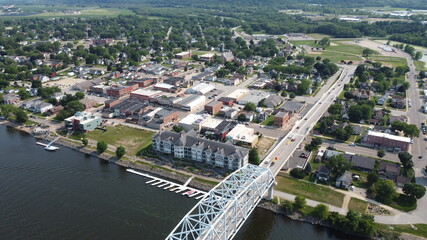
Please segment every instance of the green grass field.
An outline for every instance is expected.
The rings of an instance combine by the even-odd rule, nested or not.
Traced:
[[[119,125],[115,127],[108,127],[106,132],[97,129],[86,134],[87,138],[99,141],[103,141],[109,144],[118,146],[121,145],[126,148],[127,154],[131,155],[135,155],[140,150],[150,145],[152,141],[152,137],[155,133],[150,131],[139,129],[137,129]]]
[[[407,60],[404,58],[395,57],[391,57],[379,55],[375,55],[368,58],[368,59],[372,61],[379,62],[386,66],[392,67],[394,68],[398,66],[407,66]]]
[[[350,210],[357,211],[363,213],[365,212],[368,206],[368,203],[362,200],[355,198],[351,198],[349,203],[348,208]]]
[[[359,61],[363,59],[359,56],[361,56],[364,49],[363,47],[356,45],[343,43],[343,41],[331,41],[331,46],[328,47],[323,51],[319,54],[309,54],[309,56],[315,57],[319,56],[323,58],[321,59],[327,58],[331,60],[333,62],[340,62],[341,60],[350,61]],[[313,45],[308,45],[311,46],[316,46],[313,41],[311,41]],[[352,40],[350,38],[347,42]],[[310,42],[308,41],[301,41],[304,42]],[[374,50],[375,54],[377,54],[376,50],[375,52]]]
[[[327,187],[316,184],[304,182],[305,181],[299,181],[289,177],[285,177],[280,176],[276,177],[278,184],[275,189],[280,191],[289,193],[297,196],[301,196],[306,198],[340,207],[342,206],[343,202],[344,195],[331,189]]]

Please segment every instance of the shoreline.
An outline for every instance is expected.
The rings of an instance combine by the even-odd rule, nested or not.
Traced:
[[[98,154],[98,152],[74,143],[70,141],[66,141],[60,138],[55,143],[64,147],[98,158],[109,163],[113,163],[122,168],[129,168],[161,178],[181,183],[187,182],[189,176],[183,174],[172,170],[167,171],[156,165],[143,162],[137,162],[130,160],[121,160],[110,154],[106,153]],[[349,235],[360,237],[360,236],[342,231],[312,218],[308,216],[303,216],[298,213],[288,214],[282,210],[280,205],[267,201],[262,201],[256,206],[263,209],[288,218],[292,220],[319,226],[337,231],[339,231]],[[47,140],[47,139],[33,135],[29,129],[20,125],[4,119],[0,124],[28,134],[36,139],[40,139]],[[211,184],[203,183],[193,179],[188,185],[194,188],[206,191],[208,191],[214,187]],[[405,233],[400,233],[399,239],[404,240],[422,240],[427,238],[421,237]],[[384,239],[379,237],[374,237],[373,239]],[[367,240],[371,238],[363,238]]]

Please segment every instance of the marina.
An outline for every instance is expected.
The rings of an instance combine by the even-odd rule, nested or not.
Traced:
[[[146,181],[146,184],[150,184],[151,186],[155,186],[159,188],[163,188],[165,190],[169,190],[170,192],[181,193],[181,195],[186,196],[190,198],[195,197],[196,201],[204,197],[207,193],[207,192],[199,190],[194,188],[188,187],[188,185],[192,179],[194,177],[190,177],[183,185],[177,183],[166,180],[152,176],[151,175],[139,172],[132,169],[126,169],[126,171],[135,174],[151,179],[151,180]]]

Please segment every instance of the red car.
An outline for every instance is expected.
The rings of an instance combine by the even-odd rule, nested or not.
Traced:
[[[295,138],[292,138],[291,141],[294,142],[295,140]]]

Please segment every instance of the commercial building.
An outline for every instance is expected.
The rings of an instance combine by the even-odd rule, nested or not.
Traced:
[[[132,80],[130,83],[134,84],[138,84],[139,87],[146,87],[154,83],[159,81],[159,77],[155,76],[151,76],[153,77],[144,77],[146,78]]]
[[[94,130],[96,127],[100,126],[102,122],[102,118],[94,115],[92,113],[86,112],[77,112],[75,115],[64,120],[65,126],[65,127],[70,128],[75,131],[81,131],[85,132]]]
[[[132,92],[131,91],[130,97],[133,98],[138,99],[142,101],[148,101],[155,96],[163,94],[162,93],[161,91],[150,90],[140,89],[139,89]]]
[[[207,53],[199,56],[199,60],[208,62],[209,61],[213,60],[213,59],[215,55],[214,53]]]
[[[203,95],[210,92],[211,91],[215,89],[215,86],[211,84],[204,83],[200,83],[186,90],[185,93],[190,94],[198,94]]]
[[[411,138],[405,137],[397,136],[385,133],[370,131],[368,131],[364,139],[364,143],[372,145],[378,147],[382,147],[392,149],[398,151],[408,151],[411,142]]]
[[[176,111],[172,111],[161,108],[157,108],[142,117],[142,123],[148,127],[155,129],[162,130],[170,127],[175,122],[179,119],[178,112]]]
[[[247,89],[237,89],[233,91],[233,92],[226,96],[228,97],[226,98],[230,98],[234,100],[234,102],[237,102],[244,97],[249,94],[249,90]]]
[[[258,135],[255,134],[255,130],[251,128],[249,128],[242,124],[238,124],[227,134],[226,138],[233,142],[233,144],[240,145],[240,144],[244,146],[253,147],[257,144],[258,140]]]
[[[269,92],[261,91],[250,91],[250,93],[242,98],[238,101],[239,104],[244,105],[247,103],[252,103],[258,106],[258,103],[263,99],[269,98],[270,94]]]
[[[129,95],[130,93],[138,88],[138,84],[130,84],[132,85],[122,86],[112,87],[108,89],[107,90],[107,95],[116,98],[120,98],[124,96]]]
[[[194,161],[201,162],[217,167],[233,170],[240,168],[248,163],[249,150],[244,148],[225,143],[204,139],[198,138],[195,132],[191,131],[186,133],[179,133],[168,131],[162,131],[152,136],[152,145],[154,150],[160,152],[173,155],[176,158],[182,158],[190,159]]]
[[[158,90],[164,92],[175,93],[179,91],[180,89],[179,87],[166,83],[158,83],[154,85],[154,90]]]
[[[277,113],[276,114],[274,117],[274,121],[273,126],[280,128],[286,125],[287,122],[292,118],[293,114],[293,112],[289,111],[281,111]]]
[[[232,106],[235,102],[235,100],[231,98],[227,97],[222,97],[217,100],[223,103],[221,104],[228,106]]]
[[[183,130],[187,131],[187,132],[193,129],[194,130],[199,131],[201,130],[202,122],[209,118],[210,118],[210,116],[205,114],[190,114],[188,115],[179,121],[179,126],[181,126],[185,129]]]
[[[184,99],[177,104],[176,105],[183,110],[192,112],[201,108],[205,105],[206,101],[206,97],[203,95],[192,95]]]
[[[181,59],[190,58],[191,56],[191,51],[187,51],[183,52],[175,54],[175,58]]]
[[[111,106],[108,103],[108,106],[109,112],[113,113],[113,116],[124,118],[134,115],[139,115],[146,111],[147,107],[147,103],[134,98],[127,98]],[[107,102],[106,104],[106,109],[107,107]]]
[[[94,93],[101,94],[106,94],[108,89],[110,88],[109,86],[101,84],[98,85],[90,86],[90,91]]]
[[[205,111],[212,115],[214,115],[220,112],[221,109],[223,105],[223,103],[218,101],[213,101],[205,105],[204,110],[205,108]]]
[[[223,120],[216,118],[206,118],[205,120],[200,123],[200,125],[201,131],[206,130],[204,131],[208,130],[212,131],[215,130],[217,126],[221,124],[223,121]]]

